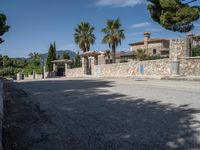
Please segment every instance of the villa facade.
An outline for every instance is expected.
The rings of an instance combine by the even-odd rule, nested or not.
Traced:
[[[151,38],[151,33],[147,32],[145,32],[144,35],[144,39],[142,41],[136,42],[129,44],[130,46],[130,51],[137,52],[138,49],[142,49],[145,50],[147,55],[151,56],[156,55],[160,55],[162,57],[169,57],[170,41],[169,39],[161,38]]]

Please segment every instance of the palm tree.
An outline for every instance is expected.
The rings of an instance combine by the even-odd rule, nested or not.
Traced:
[[[124,30],[125,29],[121,29],[122,26],[120,22],[119,18],[115,20],[108,20],[107,22],[107,26],[101,30],[103,31],[101,32],[105,33],[105,35],[102,40],[103,45],[104,44],[108,44],[111,49],[112,47],[112,59],[113,63],[115,63],[116,47],[119,47],[117,46],[121,45],[121,41],[125,39]]]
[[[81,22],[77,27],[75,30],[74,37],[75,43],[79,45],[80,49],[84,52],[86,52],[90,50],[90,46],[94,44],[95,42],[96,37],[95,36],[93,32],[94,32],[95,28],[90,26],[91,25],[87,22]]]
[[[104,54],[104,55],[106,58],[108,62],[106,63],[111,63],[111,61],[110,57],[112,56],[112,52],[110,50],[106,50]]]
[[[31,54],[30,52],[28,56],[33,60],[39,60],[41,58],[41,54],[40,54],[36,52],[31,52]]]

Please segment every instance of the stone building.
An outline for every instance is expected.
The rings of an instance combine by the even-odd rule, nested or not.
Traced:
[[[169,57],[170,40],[169,39],[161,38],[151,38],[151,33],[147,32],[145,32],[144,35],[144,39],[142,41],[136,42],[129,44],[130,46],[130,51],[138,52],[136,51],[139,49],[147,50],[146,51],[147,55],[151,56],[156,55],[160,55],[162,57]]]
[[[199,46],[200,46],[200,35],[190,33],[188,34],[187,35],[188,49],[187,57],[188,55],[188,57],[192,57],[193,55],[193,51],[192,53],[193,49],[194,48],[195,48]]]

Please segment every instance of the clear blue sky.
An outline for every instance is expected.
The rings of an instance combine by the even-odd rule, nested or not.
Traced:
[[[158,37],[171,38],[180,36],[184,36],[183,34],[175,33],[162,29],[158,24],[153,22],[149,15],[148,11],[146,9],[146,5],[144,0],[0,0],[0,12],[7,15],[7,23],[11,26],[10,31],[3,36],[5,42],[0,45],[0,53],[12,57],[27,57],[28,54],[33,51],[41,53],[47,52],[50,42],[56,41],[57,45],[57,49],[68,49],[76,51],[80,49],[74,42],[73,36],[76,25],[83,21],[88,21],[96,28],[95,34],[97,39],[95,44],[90,48],[93,50],[103,50],[108,49],[108,46],[100,43],[103,35],[100,31],[105,25],[107,19],[113,19],[120,18],[125,30],[126,38],[122,43],[118,50],[129,50],[128,44],[135,41],[141,40],[143,37],[142,33],[146,31],[152,32],[152,37]],[[193,33],[200,33],[200,20],[195,23],[196,27]],[[195,4],[200,5],[200,1]]]

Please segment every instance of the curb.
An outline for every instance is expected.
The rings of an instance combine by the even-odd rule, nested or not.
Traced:
[[[200,77],[185,77],[182,76],[178,77],[162,77],[161,80],[170,80],[183,81],[200,81]]]

